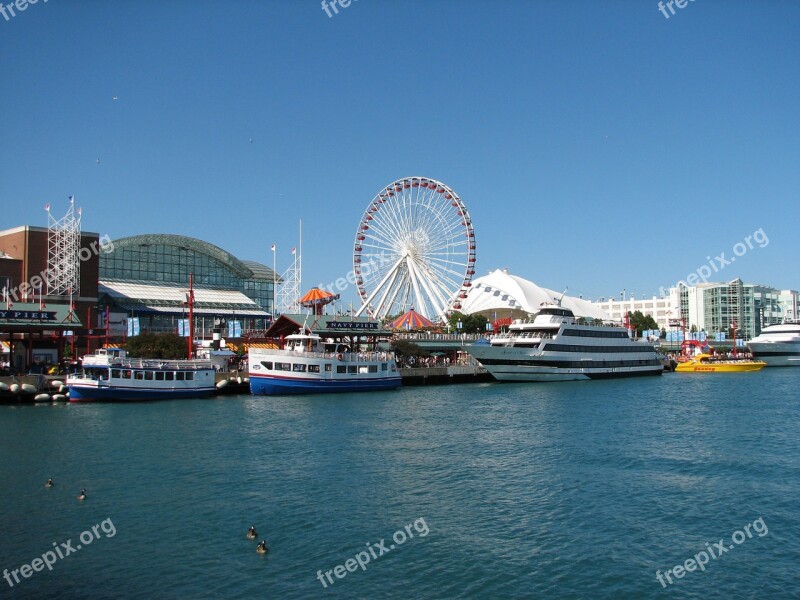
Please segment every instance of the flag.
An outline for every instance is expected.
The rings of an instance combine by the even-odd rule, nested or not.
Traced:
[[[44,208],[47,211],[51,210],[50,209],[50,205],[51,204],[47,203]]]
[[[277,245],[273,244],[271,246],[271,251],[275,252],[274,251],[276,250],[276,246]]]
[[[291,251],[291,254],[294,255],[296,254],[296,248],[293,247]]]

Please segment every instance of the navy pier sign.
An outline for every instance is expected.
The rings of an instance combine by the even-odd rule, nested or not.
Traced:
[[[56,320],[56,311],[26,311],[4,310],[0,310],[0,319],[12,320],[43,321],[41,320],[52,321]]]
[[[327,328],[332,329],[361,330],[377,330],[379,324],[376,322],[366,322],[344,321],[329,321],[327,324]]]

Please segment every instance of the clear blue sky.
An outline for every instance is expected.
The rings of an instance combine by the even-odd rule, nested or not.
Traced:
[[[8,20],[0,17],[0,207],[0,228],[46,224],[45,202],[62,214],[72,193],[83,210],[84,228],[115,238],[144,233],[179,233],[212,242],[242,258],[272,263],[270,245],[277,242],[279,272],[287,266],[301,217],[304,225],[304,288],[345,275],[350,270],[353,235],[362,213],[381,187],[403,176],[423,175],[444,181],[459,193],[474,218],[477,242],[477,276],[502,266],[541,285],[593,298],[627,291],[650,295],[684,277],[760,228],[770,244],[752,249],[716,277],[797,289],[800,210],[800,3],[793,1],[695,0],[667,20],[654,1],[358,0],[329,19],[317,0],[167,1],[41,0]]]

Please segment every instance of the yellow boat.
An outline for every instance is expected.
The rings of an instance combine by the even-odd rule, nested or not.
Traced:
[[[702,353],[693,357],[686,361],[678,363],[675,372],[743,372],[758,371],[766,366],[766,362],[748,359],[730,359],[718,358],[706,353]]]

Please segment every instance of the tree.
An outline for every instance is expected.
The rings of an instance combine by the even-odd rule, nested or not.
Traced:
[[[188,347],[188,340],[173,333],[144,333],[137,336],[128,338],[125,348],[129,356],[140,358],[165,359],[181,359],[186,358]]]
[[[392,346],[395,353],[399,356],[407,356],[426,357],[431,356],[429,352],[410,340],[402,339],[392,341]]]
[[[484,315],[478,314],[465,315],[461,312],[455,311],[450,316],[448,320],[452,332],[459,333],[485,333],[486,327],[488,320]],[[459,331],[458,327],[459,320],[462,326]]]
[[[659,327],[651,315],[645,315],[640,311],[638,310],[634,312],[628,312],[629,323],[631,327],[636,334],[636,336],[640,336],[644,330],[657,330]]]

